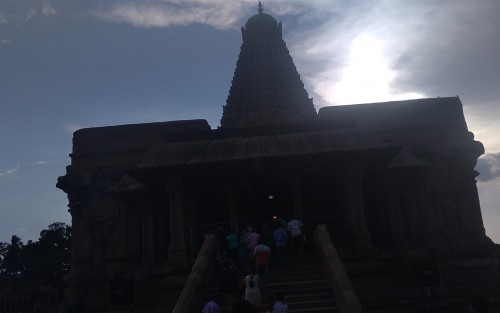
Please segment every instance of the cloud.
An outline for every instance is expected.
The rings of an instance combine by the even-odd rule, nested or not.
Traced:
[[[106,20],[117,22],[124,22],[129,23],[137,27],[147,28],[160,27],[183,26],[194,24],[202,24],[211,26],[218,29],[226,29],[233,26],[240,16],[241,12],[241,3],[235,3],[231,2],[224,4],[222,2],[192,1],[157,1],[141,3],[132,3],[134,2],[121,3],[108,8],[102,8],[97,12],[97,16]]]
[[[1,41],[0,39],[0,44],[8,44],[12,42],[10,40],[2,39]]]
[[[30,164],[35,165],[43,165],[49,163],[46,161],[40,160],[38,161],[33,162]]]
[[[251,15],[257,13],[257,2],[253,0],[234,1],[212,0],[151,0],[142,2],[136,1],[120,2],[114,5],[100,8],[96,14],[99,17],[112,22],[122,22],[129,23],[137,27],[150,28],[159,27],[186,26],[192,24],[204,24],[218,29],[239,28],[239,24]],[[279,0],[271,2],[268,9],[265,5],[263,12],[278,16],[305,14],[314,8],[319,9],[327,9],[331,10],[331,1],[319,0],[312,3],[304,4],[303,1],[295,0]]]
[[[500,153],[491,153],[486,155],[483,157],[478,159],[475,169],[481,174],[477,177],[479,181],[484,182],[492,180],[496,178],[500,177]]]
[[[19,165],[12,168],[6,170],[2,172],[0,172],[0,177],[8,176],[13,177],[18,177],[14,174],[18,171],[20,167]]]
[[[43,2],[42,5],[42,14],[45,16],[55,15],[56,13],[55,9],[48,3],[47,2]]]
[[[17,174],[23,169],[27,167],[38,166],[57,163],[62,162],[67,162],[70,160],[66,158],[64,159],[52,160],[48,161],[40,160],[23,164],[19,165],[17,165],[0,173],[0,177],[13,177],[18,178]]]
[[[278,0],[265,4],[264,11],[284,22],[285,39],[308,91],[314,97],[316,106],[397,100],[415,98],[460,95],[466,105],[477,106],[489,99],[498,99],[497,88],[493,85],[499,81],[500,63],[495,61],[500,52],[500,42],[493,40],[500,26],[500,20],[494,14],[500,10],[500,1],[485,0],[473,5],[468,0],[444,1],[424,1],[408,2],[392,0],[380,0],[376,2],[337,0],[333,2],[329,0],[302,1],[296,0]],[[255,1],[189,0],[151,0],[142,2],[124,1],[99,9],[97,16],[108,21],[125,23],[144,28],[184,26],[192,24],[202,24],[221,29],[237,29],[250,16],[256,12]]]
[[[478,102],[467,105],[475,105],[480,102],[491,101],[498,98],[497,86],[500,63],[494,60],[500,53],[500,41],[490,39],[495,38],[500,27],[500,19],[496,16],[500,9],[500,2],[491,0],[477,2],[471,5],[470,1],[461,0],[452,2],[444,1],[423,4],[419,1],[416,9],[425,14],[419,14],[422,20],[416,24],[418,28],[412,26],[413,33],[408,33],[407,40],[401,40],[401,44],[405,47],[394,60],[393,66],[400,74],[395,80],[394,85],[403,90],[417,90],[433,96],[444,95],[466,95],[474,98]]]
[[[38,14],[38,11],[35,9],[30,9],[27,13],[24,22],[28,22],[30,20]]]
[[[408,36],[418,29],[421,14],[416,14],[414,8],[395,1],[377,1],[375,5],[371,2],[346,2],[340,1],[334,6],[328,5],[321,1],[310,8],[301,18],[301,23],[290,32],[291,39],[287,41],[293,54],[300,71],[313,88],[308,88],[320,98],[315,97],[316,106],[396,100],[421,97],[425,94],[418,90],[397,88],[394,83],[401,72],[395,68],[394,61],[409,48],[405,43]]]
[[[54,7],[49,1],[31,0],[20,0],[18,1],[4,1],[6,4],[2,3],[2,11],[0,11],[0,24],[4,24],[7,23],[18,26],[22,25],[34,20],[39,22],[48,17],[57,15],[56,9]]]

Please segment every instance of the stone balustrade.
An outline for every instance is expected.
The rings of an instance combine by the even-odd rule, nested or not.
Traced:
[[[314,231],[314,237],[315,243],[325,270],[325,273],[329,281],[337,303],[340,313],[360,313],[364,312],[362,309],[361,304],[358,298],[350,280],[347,275],[346,271],[337,251],[332,242],[326,226],[323,224],[319,224]]]

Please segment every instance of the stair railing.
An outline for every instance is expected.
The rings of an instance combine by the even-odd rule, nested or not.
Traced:
[[[314,240],[322,262],[324,270],[333,292],[340,312],[343,313],[359,313],[363,312],[361,304],[357,296],[343,264],[335,247],[332,242],[327,227],[323,224],[319,224],[314,231]]]
[[[218,248],[218,240],[214,234],[206,234],[203,245],[200,250],[182,291],[172,312],[173,313],[196,313],[200,312],[203,298],[211,282],[214,271],[214,266],[216,255]]]

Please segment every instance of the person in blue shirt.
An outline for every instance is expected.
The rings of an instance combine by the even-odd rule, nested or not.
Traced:
[[[273,234],[274,242],[276,248],[277,260],[278,266],[282,267],[287,265],[287,253],[288,235],[283,225],[279,224],[278,223],[278,227],[274,230]]]

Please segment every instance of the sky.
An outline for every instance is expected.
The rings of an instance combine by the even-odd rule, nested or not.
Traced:
[[[71,222],[65,193],[55,187],[57,177],[65,174],[65,167],[70,164],[73,132],[79,128],[200,118],[207,120],[213,129],[219,126],[241,44],[241,28],[249,17],[257,13],[257,1],[237,0],[78,0],[0,0],[0,241],[9,241],[12,234],[19,235],[24,242],[38,239],[39,232],[54,221]],[[429,97],[460,96],[468,126],[487,151],[478,161],[478,186],[486,232],[496,242],[500,242],[500,82],[500,43],[498,39],[500,4],[499,0],[430,0],[412,1],[390,0],[264,0],[264,11],[283,23],[283,35],[301,77],[316,107]]]

